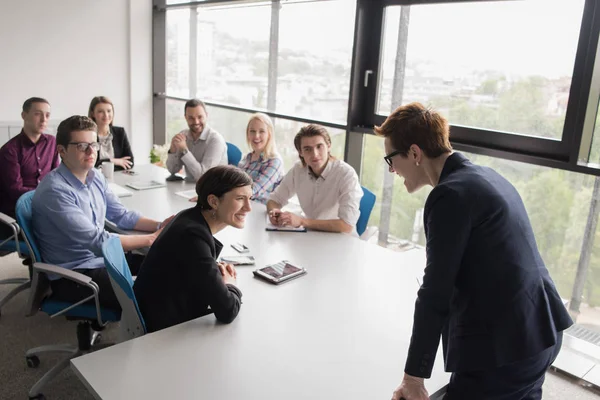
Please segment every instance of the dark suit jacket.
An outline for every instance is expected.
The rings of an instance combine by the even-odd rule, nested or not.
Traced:
[[[120,158],[128,156],[131,157],[131,161],[133,165],[134,160],[132,152],[125,129],[122,127],[115,126],[111,126],[110,130],[113,136],[112,142],[114,150],[114,158]],[[108,159],[100,159],[99,152],[95,167],[97,167],[105,161],[111,161]],[[115,165],[115,170],[123,170],[123,168]]]
[[[216,262],[223,246],[213,236],[198,206],[181,212],[163,230],[150,249],[141,267],[134,284],[134,291],[148,331],[152,332],[194,319],[213,312],[218,321],[228,323],[234,320],[238,313],[241,305],[241,292],[236,286],[224,284],[221,274]]]
[[[430,377],[441,334],[442,338],[446,371],[457,372],[491,369],[536,355],[556,343],[557,333],[571,326],[572,322],[538,251],[531,225],[522,200],[514,187],[505,179],[492,169],[474,165],[460,153],[454,153],[446,161],[438,183],[427,198],[424,213],[425,231],[427,239],[427,262],[423,282],[416,301],[413,331],[405,372],[413,376]]]

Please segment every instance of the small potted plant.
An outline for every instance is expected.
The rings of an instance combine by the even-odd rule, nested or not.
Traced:
[[[150,152],[150,162],[155,165],[162,167],[165,167],[168,154],[169,144],[160,145],[154,144]]]

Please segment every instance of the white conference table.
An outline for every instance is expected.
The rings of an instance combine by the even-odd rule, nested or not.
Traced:
[[[424,263],[422,252],[412,251],[397,253],[347,235],[316,232],[300,233],[264,231],[266,207],[255,203],[242,231],[228,226],[216,236],[224,245],[222,255],[238,254],[229,245],[238,241],[248,246],[257,266],[238,267],[238,285],[243,292],[241,312],[231,324],[222,324],[210,315],[73,359],[72,368],[97,399],[140,399],[195,398],[229,400],[245,398],[267,400],[343,399],[347,400],[388,399],[401,380],[411,334],[414,305],[418,284],[415,278],[422,275]],[[172,181],[166,187],[137,192],[121,200],[127,207],[138,210],[148,217],[161,219],[193,204],[173,193],[193,188],[193,184]],[[308,275],[275,287],[252,276],[252,269],[285,259],[308,269]],[[449,380],[449,374],[443,371],[443,361],[439,350],[433,373],[425,383],[432,399],[438,398]],[[116,172],[115,182],[123,185],[129,180],[167,176],[166,172],[155,166],[135,166],[141,175],[132,177]]]

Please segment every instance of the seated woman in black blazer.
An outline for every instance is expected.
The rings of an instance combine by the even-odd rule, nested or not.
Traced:
[[[138,273],[134,286],[135,295],[148,332],[156,331],[203,316],[213,311],[218,321],[229,323],[235,319],[240,309],[242,292],[236,286],[236,271],[232,265],[216,261],[223,246],[213,235],[229,225],[239,229],[243,228],[246,215],[251,211],[250,200],[252,193],[252,179],[239,168],[225,165],[211,168],[197,181],[196,188],[198,201],[195,207],[180,212],[163,230],[150,249]]]
[[[98,96],[93,98],[90,104],[88,112],[88,117],[95,121],[98,127],[98,141],[101,145],[96,163],[96,167],[100,166],[103,162],[110,161],[115,164],[115,170],[126,170],[132,168],[134,164],[133,155],[124,127],[113,126],[114,110],[114,106],[110,99],[104,96]]]

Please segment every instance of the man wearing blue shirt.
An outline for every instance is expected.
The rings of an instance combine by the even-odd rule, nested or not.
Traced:
[[[32,200],[32,218],[34,234],[40,249],[43,262],[56,265],[85,274],[90,277],[99,287],[99,300],[102,305],[119,311],[120,306],[111,286],[107,271],[104,265],[101,248],[104,241],[114,234],[104,230],[105,219],[110,220],[122,229],[152,232],[148,234],[138,235],[118,235],[126,252],[152,245],[159,233],[162,225],[166,225],[169,219],[161,223],[142,216],[137,212],[127,210],[109,188],[102,174],[94,169],[98,151],[97,126],[91,119],[83,116],[73,116],[59,123],[56,137],[57,149],[63,163],[45,177],[39,185]],[[50,277],[53,296],[64,301],[75,302],[90,295],[90,289],[64,278]],[[129,253],[127,257],[132,274],[136,275],[143,260],[142,256]]]

